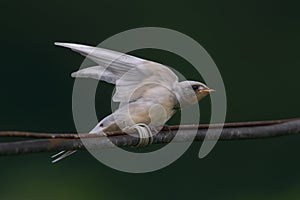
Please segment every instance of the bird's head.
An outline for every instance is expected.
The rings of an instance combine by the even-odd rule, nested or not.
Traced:
[[[194,104],[196,103],[207,95],[214,91],[214,90],[209,88],[209,87],[204,84],[200,82],[192,81],[183,81],[179,83],[179,88],[177,93],[177,97],[180,103],[180,104],[187,105]]]

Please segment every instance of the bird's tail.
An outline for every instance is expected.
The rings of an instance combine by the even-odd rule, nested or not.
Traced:
[[[71,150],[69,151],[62,151],[56,154],[51,156],[51,158],[52,160],[53,158],[52,163],[55,163],[74,153],[78,150]]]
[[[89,133],[103,133],[104,137],[105,135],[105,133],[103,131],[104,127],[102,126],[112,122],[113,117],[111,116],[113,115],[109,115],[99,122]],[[70,151],[65,150],[51,156],[52,162],[53,163],[55,163],[71,155],[77,151],[78,150],[68,150]]]

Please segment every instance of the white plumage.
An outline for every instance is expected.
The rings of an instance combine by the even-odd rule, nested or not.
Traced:
[[[182,106],[196,103],[213,90],[210,89],[202,83],[193,81],[187,81],[179,82],[177,76],[167,67],[161,64],[118,52],[96,47],[92,47],[84,45],[65,43],[55,43],[56,45],[69,48],[85,56],[95,62],[98,66],[89,67],[72,73],[72,77],[81,78],[91,78],[107,82],[116,85],[116,91],[112,99],[116,102],[120,102],[119,108],[115,112],[101,120],[90,133],[101,133],[119,130],[124,130],[129,128],[138,123],[146,124],[155,131],[157,127],[162,127],[169,118],[172,117],[176,110]],[[63,151],[53,156],[54,160],[51,162],[56,162],[74,153],[76,151]]]

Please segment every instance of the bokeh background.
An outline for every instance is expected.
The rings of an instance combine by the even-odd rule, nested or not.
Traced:
[[[272,0],[260,1],[249,0],[243,1],[156,1],[40,1],[36,0],[20,1],[1,1],[0,12],[0,59],[0,92],[0,130],[13,130],[41,132],[76,132],[72,117],[71,100],[73,81],[69,74],[77,69],[83,60],[81,56],[66,49],[56,47],[52,44],[56,41],[73,42],[96,45],[108,37],[128,29],[147,26],[156,26],[174,29],[188,35],[200,43],[209,53],[217,64],[224,80],[228,97],[227,122],[277,119],[299,117],[300,109],[299,105],[300,41],[300,25],[299,2],[295,1]],[[117,171],[101,164],[86,151],[82,151],[55,165],[50,163],[50,153],[42,153],[19,156],[0,157],[0,199],[10,200],[23,199],[166,199],[300,199],[300,135],[262,140],[219,142],[211,153],[201,161],[197,156],[201,143],[194,143],[184,155],[174,163],[159,171],[143,174],[130,174]],[[181,72],[188,78],[201,80],[201,76],[191,72],[188,63],[172,54],[155,50],[142,50],[132,54],[168,64]],[[97,97],[99,119],[110,113],[110,97],[113,87],[102,83],[101,93]],[[209,97],[200,103],[203,123],[209,120]]]

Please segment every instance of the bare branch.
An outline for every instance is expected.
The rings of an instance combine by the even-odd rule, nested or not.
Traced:
[[[180,126],[182,130],[194,129],[192,130],[199,129],[207,129],[208,127],[215,128],[223,127],[225,128],[246,127],[262,126],[267,125],[271,125],[278,124],[291,121],[300,120],[300,118],[297,118],[293,119],[274,120],[264,121],[242,122],[227,123],[223,124],[212,124],[190,125],[185,125],[165,126],[161,131],[178,130]],[[100,135],[96,134],[91,134],[83,133],[79,134],[69,133],[39,133],[29,132],[9,131],[0,131],[0,137],[17,137],[34,138],[38,138],[40,139],[45,138],[49,139],[66,138],[70,139],[89,138],[97,137]],[[109,134],[110,135],[126,135],[126,133],[120,131],[116,131]]]
[[[129,135],[119,132],[114,132],[111,137],[101,137],[96,134],[57,134],[41,133],[19,132],[0,132],[0,136],[5,137],[9,136],[12,137],[19,137],[40,138],[38,139],[21,141],[17,142],[0,143],[0,155],[8,155],[41,152],[67,150],[84,149],[83,140],[85,144],[88,144],[88,148],[94,149],[105,148],[111,148],[115,146],[123,147],[128,146],[136,146],[139,141],[137,134]],[[289,119],[287,120],[279,120],[271,121],[253,122],[231,123],[225,124],[220,137],[219,140],[231,140],[254,139],[267,138],[290,135],[296,134],[300,134],[300,119]],[[179,126],[165,127],[161,132],[153,136],[153,144],[164,143],[169,143],[178,133],[178,136],[175,142],[182,142],[194,140],[193,134],[190,132],[197,130],[196,141],[203,141],[207,131],[208,125],[201,125],[199,126],[180,126],[183,131],[177,133]],[[211,140],[216,140],[218,136],[217,132],[213,132],[207,137]],[[215,130],[220,129],[220,124],[209,125]]]

